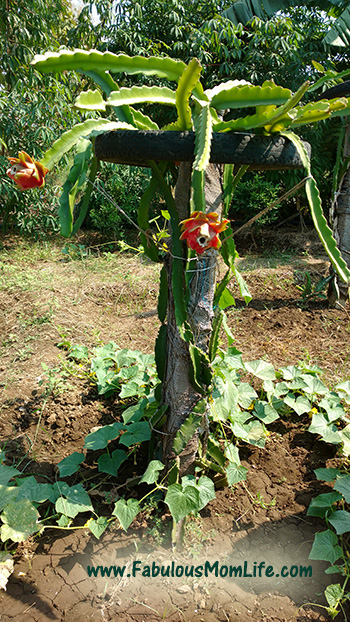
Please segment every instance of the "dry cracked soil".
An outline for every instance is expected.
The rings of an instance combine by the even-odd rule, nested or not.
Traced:
[[[98,541],[84,525],[71,532],[47,528],[39,538],[31,538],[14,549],[15,568],[5,591],[0,591],[0,622],[74,622],[89,621],[154,622],[159,620],[205,622],[299,622],[328,620],[323,593],[327,585],[338,580],[324,572],[326,564],[308,559],[315,532],[324,530],[324,522],[306,515],[312,497],[331,488],[316,479],[313,469],[339,465],[340,459],[336,446],[326,444],[307,431],[310,420],[307,414],[271,423],[265,449],[240,443],[241,463],[248,468],[247,480],[231,488],[219,488],[216,498],[187,527],[184,551],[174,554],[170,546],[170,517],[165,510],[137,517],[128,531],[108,529]],[[74,451],[81,452],[86,434],[95,426],[118,421],[123,405],[116,399],[102,399],[86,376],[80,376],[69,367],[62,343],[83,344],[90,348],[112,340],[121,346],[152,353],[158,325],[156,310],[159,269],[137,255],[92,249],[87,255],[81,251],[95,245],[89,236],[81,237],[78,245],[62,255],[63,242],[26,242],[12,235],[1,238],[0,309],[0,440],[9,464],[21,465],[25,473],[36,475],[39,481],[54,481],[57,476],[56,464]],[[349,310],[328,309],[325,300],[303,301],[301,295],[306,271],[315,283],[328,271],[328,263],[313,233],[287,233],[266,239],[265,247],[257,250],[251,238],[242,241],[240,266],[254,298],[246,307],[233,286],[237,306],[227,310],[228,321],[245,361],[264,357],[277,367],[303,361],[321,366],[322,380],[330,386],[349,378],[350,334]],[[121,567],[119,576],[89,576],[89,566]],[[339,622],[345,621],[346,610],[335,618]],[[266,568],[272,568],[275,575],[267,577]],[[301,576],[301,567],[309,569],[306,576]]]

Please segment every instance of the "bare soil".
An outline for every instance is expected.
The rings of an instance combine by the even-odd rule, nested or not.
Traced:
[[[70,532],[51,530],[19,546],[15,554],[15,570],[5,591],[0,592],[0,622],[33,622],[97,620],[132,622],[178,621],[233,622],[299,622],[328,620],[323,593],[325,586],[340,579],[324,573],[325,564],[308,560],[315,532],[324,530],[324,523],[305,515],[312,497],[331,488],[315,479],[314,468],[339,465],[337,450],[306,431],[310,421],[307,415],[273,423],[264,450],[242,444],[240,450],[243,465],[249,467],[247,481],[231,489],[218,489],[217,496],[188,526],[184,553],[174,555],[170,547],[170,517],[163,506],[150,517],[146,513],[136,520],[126,533],[118,529],[106,531],[99,541],[85,528]],[[57,474],[56,464],[74,451],[82,451],[85,437],[93,427],[117,421],[124,406],[116,399],[101,399],[86,376],[72,375],[62,343],[83,344],[90,348],[112,340],[121,346],[152,353],[158,326],[156,310],[159,268],[134,255],[99,252],[80,258],[71,247],[71,260],[61,253],[63,242],[31,243],[9,236],[2,239],[0,283],[0,441],[10,462],[43,481],[54,481]],[[300,288],[307,270],[314,283],[327,273],[328,263],[313,233],[285,233],[263,237],[266,245],[257,249],[253,237],[242,240],[240,266],[254,298],[246,307],[233,286],[232,290],[237,296],[236,308],[227,309],[228,320],[245,360],[265,357],[277,367],[307,361],[324,369],[321,379],[330,386],[349,378],[350,336],[349,310],[329,310],[325,301],[302,301]],[[139,560],[144,566],[196,567],[217,561],[221,566],[246,565],[246,577],[197,577],[173,576],[163,577],[132,576],[132,564]],[[88,577],[87,566],[127,565],[123,578]],[[274,566],[275,577],[259,576],[259,563]],[[300,577],[297,572],[300,566],[312,566],[312,576]],[[296,577],[277,576],[285,565]],[[93,240],[82,236],[78,243],[92,246]],[[49,380],[51,392],[45,395]]]

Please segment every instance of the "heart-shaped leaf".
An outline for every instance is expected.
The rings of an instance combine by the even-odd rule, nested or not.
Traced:
[[[164,464],[158,460],[152,460],[149,464],[140,482],[141,483],[153,484],[154,483],[158,480],[159,474],[164,468]]]
[[[127,459],[127,453],[121,450],[117,449],[118,450],[113,451],[111,455],[106,453],[102,455],[98,458],[98,468],[100,472],[107,473],[113,476],[116,476],[119,468],[123,462]]]
[[[198,489],[192,486],[187,486],[184,490],[182,485],[178,484],[172,484],[168,489],[165,499],[165,503],[167,504],[172,515],[176,523],[192,512],[198,511],[200,507],[200,498]]]
[[[117,517],[123,529],[126,531],[140,510],[139,502],[135,499],[128,499],[127,501],[124,499],[119,499],[116,503],[112,514]]]
[[[107,518],[102,516],[103,517],[98,517],[98,519],[97,520],[93,519],[89,520],[87,525],[90,530],[97,539],[99,539],[102,534],[106,529],[108,525],[108,521]]]
[[[342,550],[338,543],[338,539],[335,533],[331,530],[327,530],[319,533],[316,533],[314,541],[309,557],[309,559],[315,560],[319,560],[328,561],[333,564],[342,556]]]
[[[263,380],[274,380],[276,376],[275,371],[273,365],[261,359],[246,362],[244,365],[247,371],[257,377]]]
[[[23,542],[31,535],[39,531],[41,527],[38,525],[39,513],[28,499],[21,499],[23,500],[10,502],[5,508],[1,515],[1,519],[3,523],[1,527],[1,540],[4,542],[10,539],[14,542]]]
[[[329,519],[329,521],[335,529],[337,534],[340,535],[345,533],[350,532],[350,512],[343,510],[336,510]]]
[[[80,464],[84,461],[85,455],[82,453],[77,452],[73,452],[73,453],[62,460],[57,464],[60,473],[60,477],[67,477],[75,473],[79,468]]]
[[[63,514],[71,518],[75,518],[79,512],[93,511],[94,509],[91,503],[90,497],[81,484],[77,484],[75,487],[70,487],[65,483],[59,482],[54,485],[59,488],[61,495],[57,500],[55,506],[56,512]]]
[[[110,440],[113,440],[118,437],[120,430],[124,427],[119,422],[115,422],[115,423],[108,425],[102,427],[92,432],[86,436],[84,446],[85,449],[96,450],[105,448],[108,444]]]

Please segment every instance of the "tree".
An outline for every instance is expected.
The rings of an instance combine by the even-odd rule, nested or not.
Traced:
[[[60,174],[51,178],[47,186],[24,197],[9,181],[5,174],[7,163],[5,153],[15,153],[30,144],[31,153],[38,158],[49,146],[58,134],[72,126],[82,116],[72,107],[72,96],[76,83],[71,75],[42,75],[29,64],[34,54],[46,49],[57,49],[61,45],[72,43],[77,47],[81,44],[79,40],[74,41],[74,33],[77,17],[69,0],[58,0],[52,4],[41,0],[4,0],[0,5],[0,147],[0,210],[2,218],[2,227],[4,231],[12,224],[20,224],[20,229],[26,233],[34,234],[57,230],[57,180]]]
[[[5,0],[0,7],[0,64],[1,68],[0,83],[8,92],[20,80],[29,80],[28,86],[32,85],[30,81],[33,77],[33,70],[30,66],[30,61],[34,54],[44,49],[51,49],[67,43],[67,34],[75,22],[70,0],[57,0],[54,4],[49,4],[42,0]]]
[[[277,2],[274,0],[236,0],[230,7],[224,11],[224,16],[231,20],[234,24],[246,24],[255,17],[265,21],[266,17],[270,17],[281,11],[288,11],[294,7],[298,7],[317,8],[328,13],[332,18],[336,18],[322,40],[325,45],[333,45],[339,47],[346,48],[350,42],[350,10],[347,0],[282,0]]]

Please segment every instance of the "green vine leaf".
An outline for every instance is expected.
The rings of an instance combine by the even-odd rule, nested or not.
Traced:
[[[0,533],[2,542],[5,542],[10,539],[14,542],[23,542],[31,535],[39,531],[41,527],[38,523],[39,517],[39,513],[28,499],[21,499],[21,500],[12,501],[6,506],[1,515],[2,524]]]
[[[246,480],[248,472],[247,468],[240,465],[234,463],[230,463],[225,469],[226,478],[227,480],[228,486],[233,486],[238,483]]]
[[[184,491],[189,486],[194,487],[199,493],[199,508],[195,511],[199,511],[205,507],[212,500],[216,498],[214,483],[209,477],[203,476],[198,479],[198,482],[193,475],[188,475],[181,478],[181,484]]]
[[[336,444],[341,443],[341,437],[337,427],[334,423],[330,422],[326,415],[318,412],[313,414],[311,423],[308,429],[312,433],[320,435],[324,441],[328,443],[332,443]]]
[[[20,471],[16,468],[1,464],[0,467],[0,485],[6,485],[14,476],[19,475],[20,475]]]
[[[139,483],[146,483],[150,485],[154,483],[158,480],[160,473],[165,467],[161,461],[157,460],[152,460],[148,465],[148,466]]]
[[[342,494],[344,498],[346,503],[350,503],[350,474],[348,474],[337,478],[336,481],[333,488]]]
[[[94,511],[90,498],[88,494],[80,483],[73,487],[68,486],[65,482],[57,482],[54,486],[61,496],[57,500],[55,504],[56,512],[70,518],[75,518],[80,512]]]
[[[9,486],[0,484],[0,511],[2,511],[5,506],[15,500],[17,496],[19,491],[19,487],[15,486]]]
[[[343,510],[336,510],[329,519],[329,521],[334,528],[337,534],[340,535],[350,532],[350,512]]]
[[[108,524],[108,519],[102,516],[97,519],[97,520],[93,519],[89,520],[87,524],[87,526],[96,538],[99,539],[102,534],[107,529],[109,522]]]
[[[323,481],[330,482],[334,481],[338,476],[341,476],[341,472],[337,469],[333,468],[320,468],[314,470],[315,476],[316,474],[316,479],[319,480]]]
[[[141,422],[128,423],[127,430],[125,433],[121,435],[119,442],[124,446],[129,447],[134,444],[143,442],[149,440],[151,436],[151,430],[148,422]]]
[[[32,502],[37,503],[43,503],[49,499],[51,500],[52,492],[53,488],[51,484],[46,483],[46,484],[37,482],[34,476],[30,476],[16,481],[19,487],[17,496],[16,497],[16,501],[19,501],[21,499],[27,499]]]
[[[135,499],[131,498],[126,501],[125,499],[121,498],[116,503],[112,514],[117,517],[123,529],[126,531],[136,517],[140,510],[139,502]]]
[[[327,586],[324,593],[328,604],[330,606],[331,610],[332,620],[339,612],[337,608],[344,597],[344,588],[339,584],[332,584]]]
[[[244,363],[245,369],[250,373],[259,378],[263,380],[275,380],[276,376],[275,370],[272,364],[265,361],[261,359],[256,360]]]
[[[115,423],[108,425],[102,427],[92,432],[86,436],[84,444],[84,448],[95,451],[96,450],[106,448],[110,440],[113,440],[118,437],[123,427],[122,423],[116,422]]]
[[[107,473],[113,476],[116,476],[119,468],[127,459],[127,453],[122,450],[117,449],[110,455],[107,453],[101,455],[98,459],[98,469],[100,472]]]
[[[73,453],[62,460],[57,464],[60,473],[60,477],[67,477],[77,472],[81,464],[85,458],[85,454],[77,452],[73,452]]]
[[[182,484],[173,484],[168,487],[166,496],[164,501],[168,507],[175,522],[177,523],[184,518],[193,512],[198,512],[200,505],[199,490],[192,486],[187,486],[184,490]]]
[[[335,533],[331,530],[327,530],[322,532],[316,533],[314,541],[309,557],[309,559],[314,560],[318,560],[327,561],[333,564],[342,556],[342,550],[338,543],[338,539]]]
[[[326,513],[333,509],[333,505],[342,499],[342,497],[339,493],[332,491],[334,492],[321,494],[311,500],[307,513],[308,516],[313,516],[323,518],[325,517]]]

